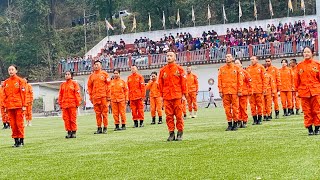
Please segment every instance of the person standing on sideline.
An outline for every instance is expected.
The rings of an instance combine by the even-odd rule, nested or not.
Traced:
[[[273,80],[276,84],[277,92],[272,98],[272,99],[274,106],[275,115],[275,119],[279,119],[279,105],[278,96],[278,92],[280,92],[281,85],[281,81],[279,69],[276,67],[272,65],[272,61],[270,56],[265,60],[266,68],[266,72],[271,75]],[[269,116],[269,119],[272,119],[272,110],[271,112],[271,116]]]
[[[156,122],[156,112],[158,113],[159,119],[158,124],[162,124],[162,99],[160,94],[158,82],[157,77],[157,72],[152,72],[151,75],[151,79],[146,86],[146,90],[150,90],[150,100],[151,114],[152,120],[151,124],[155,124]]]
[[[26,109],[26,85],[25,81],[21,78],[17,76],[18,68],[14,65],[10,65],[8,69],[8,72],[10,76],[9,78],[5,80],[3,87],[4,87],[4,102],[5,110],[8,114],[8,116],[12,132],[12,138],[14,138],[14,143],[13,147],[19,147],[24,146],[24,120],[23,113]]]
[[[120,77],[120,70],[118,69],[114,69],[113,71],[114,77],[111,81],[110,85],[111,103],[113,116],[115,127],[114,131],[125,130],[126,130],[126,105],[128,101],[128,90],[126,82],[122,79]],[[122,127],[120,128],[119,124],[120,125],[119,117],[120,115]]]
[[[209,92],[209,101],[207,107],[204,108],[209,108],[210,104],[213,103],[216,108],[217,108],[217,107],[216,103],[214,99],[214,95],[213,91],[211,87],[210,86],[208,90]]]
[[[296,90],[294,88],[292,101],[293,99],[292,105],[293,109],[295,106],[296,112],[295,114],[298,115],[300,114],[301,102],[300,97],[299,99],[298,94]],[[290,62],[290,66],[293,72],[294,76],[295,76],[297,72],[296,73],[297,69],[297,60],[295,59],[291,59]]]
[[[180,65],[176,64],[176,55],[172,50],[167,53],[167,65],[160,69],[159,78],[159,85],[160,93],[163,98],[166,117],[166,121],[169,132],[169,136],[167,141],[175,141],[173,140],[181,141],[183,136],[184,125],[182,105],[182,101],[185,97],[187,92],[186,81],[186,75],[184,69]],[[178,129],[177,137],[175,137],[175,129]],[[174,119],[177,119],[175,124]]]
[[[281,85],[280,93],[281,101],[284,113],[284,116],[290,116],[292,113],[292,93],[294,89],[294,76],[293,72],[288,66],[288,61],[285,59],[281,60],[282,68],[280,69]]]
[[[108,120],[108,112],[110,97],[110,88],[109,90],[110,81],[109,74],[106,72],[102,70],[102,66],[101,61],[97,60],[94,63],[94,72],[89,76],[88,81],[88,93],[90,97],[90,100],[94,106],[94,110],[96,114],[96,118],[97,130],[94,134],[106,134],[107,132]],[[103,130],[102,127],[102,122],[103,124]]]
[[[77,124],[77,110],[80,105],[82,100],[80,94],[80,88],[77,82],[73,81],[73,73],[69,71],[65,71],[65,78],[66,82],[63,82],[60,86],[58,101],[58,105],[59,104],[62,111],[62,117],[64,121],[65,130],[67,131],[67,136],[66,134],[65,138],[76,138]]]
[[[239,67],[240,69],[240,73],[242,77],[243,84],[242,85],[242,96],[239,96],[239,118],[240,128],[245,128],[247,127],[248,117],[247,106],[248,108],[248,100],[249,98],[252,94],[252,87],[250,74],[242,67],[242,62],[239,60],[235,60],[235,65]]]
[[[144,123],[144,102],[146,94],[145,88],[145,84],[144,79],[142,75],[138,73],[138,69],[136,65],[132,65],[131,68],[132,75],[128,76],[127,80],[129,92],[129,96],[130,106],[132,113],[132,118],[134,122],[134,128],[140,127],[144,127],[143,121]],[[139,123],[140,120],[140,125]]]
[[[298,64],[295,77],[295,88],[298,92],[299,99],[301,97],[302,108],[304,112],[304,125],[308,130],[308,135],[319,135],[320,119],[320,79],[320,63],[313,59],[313,50],[309,47],[305,47],[303,50],[303,54],[304,60]],[[313,132],[313,125],[315,126],[315,130]]]
[[[26,126],[32,126],[31,122],[32,120],[32,113],[33,97],[33,89],[31,85],[30,86],[28,78],[24,78],[24,79],[26,82],[26,106],[27,104],[25,114],[26,123]]]
[[[5,111],[4,100],[4,80],[1,80],[0,93],[0,104],[1,116],[3,124],[3,128],[1,129],[10,129],[10,124],[7,112]]]
[[[262,116],[263,112],[263,95],[266,94],[266,88],[265,73],[265,69],[262,65],[258,63],[258,58],[255,56],[250,57],[251,65],[246,69],[250,75],[252,80],[253,93],[250,98],[249,103],[250,101],[251,112],[253,119],[254,120],[253,125],[261,125]]]
[[[233,58],[231,54],[227,54],[226,57],[226,64],[221,67],[220,66],[218,77],[218,85],[220,97],[222,98],[226,116],[227,117],[228,125],[226,131],[233,131],[237,130],[238,126],[239,116],[239,96],[242,96],[242,89],[243,81],[241,75],[242,73],[240,68],[233,63]]]
[[[187,95],[187,99],[189,115],[189,118],[196,118],[197,116],[197,112],[198,108],[197,104],[198,86],[198,76],[193,73],[192,72],[192,68],[189,64],[189,66],[187,66],[187,91],[188,89]]]

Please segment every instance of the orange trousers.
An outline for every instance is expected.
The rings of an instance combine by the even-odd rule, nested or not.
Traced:
[[[301,99],[297,96],[297,92],[295,90],[293,93],[293,99],[292,97],[293,101],[292,104],[292,108],[298,109],[299,110],[301,106]]]
[[[125,101],[121,101],[119,102],[111,102],[113,116],[114,122],[114,124],[120,124],[119,117],[121,118],[121,123],[122,125],[126,124],[126,103]]]
[[[224,94],[222,100],[223,98],[223,105],[225,110],[226,118],[227,116],[227,121],[229,122],[233,120],[237,122],[239,119],[238,115],[239,113],[239,98],[237,94]]]
[[[274,105],[274,109],[275,111],[279,111],[279,106],[278,97],[278,93],[276,93],[273,97],[272,95],[272,100]]]
[[[130,106],[132,113],[132,119],[135,120],[144,120],[144,109],[143,100],[141,99],[137,99],[139,100],[130,100]]]
[[[94,110],[96,114],[96,123],[98,127],[101,127],[102,125],[102,121],[105,128],[106,127],[108,126],[108,115],[109,103],[106,98],[101,98],[101,99],[98,103],[94,104]]]
[[[187,101],[186,100],[182,100],[182,109],[183,115],[186,115],[186,111]]]
[[[195,112],[198,110],[197,101],[197,93],[195,92],[189,92],[187,95],[186,100],[187,98],[188,108],[189,112],[192,112],[193,109]]]
[[[4,106],[1,106],[1,112],[2,122],[5,123],[9,123],[8,113],[4,111],[6,110],[5,109]]]
[[[182,108],[182,100],[180,99],[174,99],[170,100],[164,100],[164,104],[166,117],[166,123],[169,131],[174,131],[175,129],[175,128],[179,131],[183,131],[184,129],[184,124]],[[175,116],[176,122],[175,124],[174,120],[174,116]]]
[[[256,93],[252,95],[251,95],[250,99],[249,102],[250,100],[250,104],[251,112],[252,116],[261,115],[263,114],[263,94],[261,93]]]
[[[162,116],[162,98],[160,97],[150,97],[150,102],[151,112],[151,116],[154,117],[156,116],[156,112],[157,112],[159,117]]]
[[[77,108],[75,107],[71,108],[66,108],[62,109],[62,117],[64,121],[65,130],[68,131],[77,131]]]
[[[312,125],[316,126],[320,126],[320,95],[316,95],[308,98],[303,97],[302,99],[301,97],[302,107],[302,108],[304,112],[304,125],[306,128]]]
[[[12,132],[12,138],[24,138],[24,117],[22,108],[17,108],[19,109],[7,109],[9,119]]]
[[[26,111],[24,111],[25,117],[27,121],[31,121],[32,119],[32,106],[33,105],[29,104],[26,106]]]
[[[263,114],[264,116],[268,116],[271,115],[272,107],[272,95],[270,94],[266,94],[268,95],[264,95],[263,106]]]
[[[293,108],[292,103],[292,92],[290,91],[281,91],[280,93],[281,101],[283,109],[291,109]]]
[[[248,120],[247,105],[248,107],[248,96],[243,95],[245,96],[240,96],[239,99],[239,114],[238,116],[240,121],[242,121],[247,122]]]

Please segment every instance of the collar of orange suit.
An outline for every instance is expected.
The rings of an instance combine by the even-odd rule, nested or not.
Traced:
[[[310,63],[315,60],[311,59],[313,58],[309,59],[304,59],[305,62]]]
[[[171,67],[177,64],[174,62],[166,64],[169,66],[167,67]]]
[[[100,73],[102,71],[100,70],[95,70],[94,73]]]
[[[10,79],[15,79],[19,77],[16,75],[12,75],[14,76],[10,76]]]

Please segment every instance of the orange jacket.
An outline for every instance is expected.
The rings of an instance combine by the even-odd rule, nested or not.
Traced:
[[[277,88],[276,83],[273,79],[271,74],[265,73],[265,78],[266,84],[265,95],[274,94],[278,93],[277,92]]]
[[[184,94],[186,96],[187,91],[186,84],[186,75],[184,69],[179,65],[175,63],[171,63],[173,64],[168,64],[162,68],[161,69],[159,75],[159,81],[158,79],[159,85],[160,93],[164,100],[166,100],[181,99]]]
[[[158,97],[162,96],[160,94],[159,85],[157,81],[154,81],[150,80],[146,86],[146,90],[150,90],[150,95],[148,96],[153,97]]]
[[[60,88],[58,100],[58,104],[60,105],[61,109],[79,107],[80,105],[82,100],[80,94],[80,88],[77,82],[74,81],[70,79],[60,85]]]
[[[127,80],[129,92],[129,100],[134,100],[141,99],[145,98],[146,93],[145,88],[145,84],[144,79],[142,75],[137,73],[134,73],[130,75]]]
[[[260,64],[254,64],[256,65],[251,65],[246,69],[250,75],[252,80],[253,93],[255,94],[264,93],[264,91],[266,87],[266,83],[264,79],[265,75],[265,68]]]
[[[91,100],[93,104],[96,104],[101,98],[105,98],[109,99],[110,97],[110,91],[109,87],[110,81],[108,73],[104,71],[100,70],[99,71],[95,71],[89,76],[88,83],[88,92]]]
[[[16,75],[12,77],[10,77],[4,81],[4,104],[5,108],[10,109],[16,109],[24,107],[26,107],[26,82],[21,78]]]
[[[198,79],[197,75],[193,74],[195,73],[191,73],[186,75],[187,90],[188,94],[190,92],[198,92]]]
[[[243,79],[242,90],[242,95],[251,95],[252,93],[252,86],[251,81],[252,81],[249,73],[245,70],[241,68],[240,69],[240,73],[242,81]]]
[[[218,85],[219,93],[226,94],[235,94],[242,93],[243,80],[241,74],[240,75],[241,70],[239,67],[233,64],[229,65],[225,64],[227,65],[223,65],[219,70],[218,79]]]
[[[320,63],[314,60],[304,60],[297,65],[297,69],[295,79],[295,88],[298,92],[299,97],[309,97],[317,95],[320,95]]]
[[[271,66],[266,68],[266,72],[271,75],[272,75],[272,78],[273,80],[276,84],[277,91],[280,91],[281,83],[280,72],[278,68],[272,65]]]
[[[115,79],[111,80],[110,87],[111,100],[112,102],[116,102],[127,101],[128,99],[128,88],[126,82],[120,78],[119,79]]]
[[[288,67],[283,67],[280,69],[281,85],[280,91],[293,91],[294,89],[294,78],[293,71]]]
[[[26,101],[27,105],[33,104],[33,90],[32,86],[28,83],[26,85]]]

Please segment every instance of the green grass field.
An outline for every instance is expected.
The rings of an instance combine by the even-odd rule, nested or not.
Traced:
[[[159,125],[150,125],[150,115],[146,112],[146,126],[142,128],[129,128],[125,131],[115,132],[112,117],[109,121],[109,131],[107,135],[94,135],[93,133],[96,129],[94,115],[78,117],[78,133],[76,139],[64,139],[65,133],[62,119],[56,117],[41,119],[34,119],[33,126],[26,128],[26,135],[25,146],[21,148],[12,148],[11,130],[1,130],[0,139],[0,179],[319,179],[320,168],[319,164],[320,156],[320,136],[307,136],[307,131],[303,126],[303,116],[293,116],[265,123],[260,126],[251,126],[251,122],[247,129],[241,129],[235,132],[225,132],[226,124],[227,126],[223,109],[200,109],[197,119],[187,119],[185,123],[184,140],[180,142],[167,142],[168,131],[165,124]],[[132,121],[128,117],[128,126],[132,126]]]

